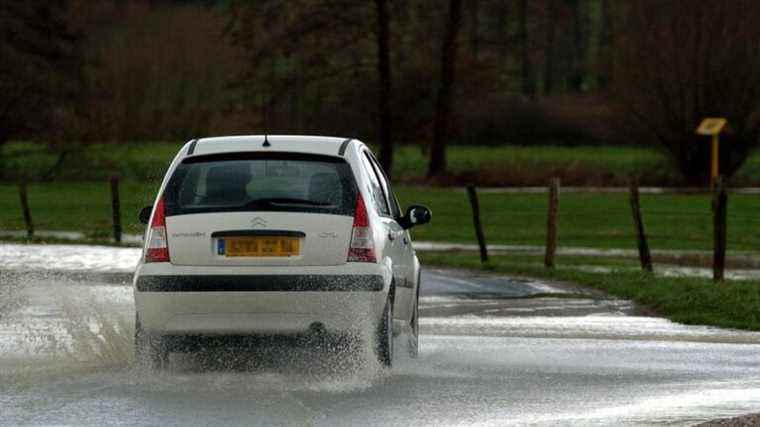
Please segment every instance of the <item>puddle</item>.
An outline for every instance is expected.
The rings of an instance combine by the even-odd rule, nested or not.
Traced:
[[[141,248],[132,248],[80,245],[50,244],[41,245],[21,244],[0,244],[0,269],[6,270],[29,271],[76,271],[99,272],[133,272],[141,255]]]

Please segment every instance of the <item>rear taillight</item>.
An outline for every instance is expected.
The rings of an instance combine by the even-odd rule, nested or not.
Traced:
[[[164,199],[160,198],[156,206],[152,221],[151,222],[148,237],[148,246],[145,259],[145,263],[156,262],[170,262],[165,217],[165,206]]]
[[[347,260],[349,262],[376,262],[376,257],[374,247],[374,239],[372,230],[369,224],[369,220],[367,210],[362,196],[358,194],[357,199],[354,220],[350,245]]]

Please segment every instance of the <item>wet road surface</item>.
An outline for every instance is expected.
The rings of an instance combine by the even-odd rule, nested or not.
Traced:
[[[205,425],[209,424],[318,425],[562,425],[689,425],[699,421],[760,410],[760,334],[675,324],[663,319],[640,315],[632,304],[568,285],[513,279],[445,270],[428,270],[424,273],[421,303],[421,357],[406,359],[400,343],[392,372],[377,367],[367,349],[351,347],[347,352],[295,343],[275,343],[250,352],[210,352],[192,356],[173,355],[171,369],[156,374],[133,367],[131,355],[134,311],[128,273],[140,251],[131,249],[64,246],[0,245],[0,425],[96,424]]]

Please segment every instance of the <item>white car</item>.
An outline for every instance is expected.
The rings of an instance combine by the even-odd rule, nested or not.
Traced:
[[[265,335],[295,335],[321,332],[356,333],[369,330],[379,361],[387,367],[392,364],[394,331],[408,330],[411,355],[417,355],[420,266],[407,229],[430,221],[431,213],[426,207],[415,205],[402,214],[390,183],[369,148],[357,139],[303,136],[238,136],[196,139],[188,142],[171,162],[153,206],[143,209],[139,218],[148,225],[142,258],[133,277],[136,312],[135,347],[137,361],[157,367],[166,362],[168,354],[199,338]]]

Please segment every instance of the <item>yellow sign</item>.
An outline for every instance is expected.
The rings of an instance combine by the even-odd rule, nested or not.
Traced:
[[[697,134],[707,136],[712,136],[720,134],[723,129],[727,123],[727,120],[724,118],[706,118],[702,120],[702,121],[696,131]]]
[[[728,121],[724,118],[704,118],[696,130],[697,135],[711,136],[711,162],[710,179],[711,187],[714,188],[715,182],[719,174],[719,134],[723,131]]]

